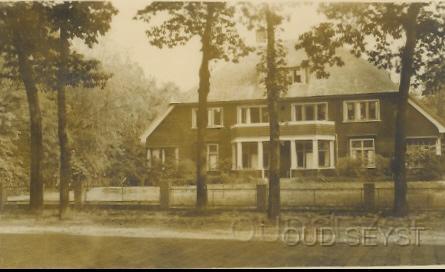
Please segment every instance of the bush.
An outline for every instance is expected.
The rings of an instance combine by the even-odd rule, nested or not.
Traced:
[[[407,172],[409,180],[424,180],[429,181],[434,180],[438,180],[442,178],[442,172],[444,168],[442,159],[430,150],[420,147],[415,148],[410,148],[407,152],[407,160],[406,160],[408,168]]]
[[[337,175],[343,177],[360,177],[361,175],[362,162],[359,160],[347,157],[345,158],[339,158],[337,162],[337,168],[336,166]]]
[[[337,176],[341,177],[356,178],[362,181],[372,181],[376,179],[386,179],[392,176],[391,170],[390,159],[377,154],[375,157],[375,168],[367,168],[361,160],[349,158],[340,158],[337,163],[337,169],[336,167]]]

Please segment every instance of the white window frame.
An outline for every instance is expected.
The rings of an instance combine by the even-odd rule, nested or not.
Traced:
[[[406,139],[407,148],[409,148],[409,146],[414,145],[412,144],[408,144],[408,141],[420,141],[428,139],[429,140],[435,140],[434,147],[434,151],[436,155],[440,155],[442,154],[441,145],[441,141],[440,137],[434,136],[407,136]],[[424,145],[420,145],[414,144],[416,146],[426,146]],[[430,145],[429,147],[431,147]],[[432,149],[431,151],[433,151]]]
[[[266,105],[252,105],[248,106],[238,106],[237,109],[237,125],[245,126],[254,125],[261,125],[268,124],[268,122],[264,122],[263,117],[263,110],[268,110]],[[260,121],[259,123],[252,123],[251,120],[251,108],[257,108],[259,109]],[[246,111],[246,122],[242,124],[242,110],[245,109]]]
[[[146,156],[147,161],[147,165],[150,169],[152,167],[153,157],[153,151],[157,150],[159,153],[159,158],[163,166],[165,164],[166,156],[166,149],[169,148],[173,148],[175,153],[175,164],[178,165],[179,161],[179,148],[177,147],[149,147],[151,148],[147,148],[147,158]]]
[[[219,161],[219,144],[217,143],[208,143],[207,146],[207,158],[206,156],[207,162],[207,171],[218,171],[219,169],[219,165],[218,167]],[[212,169],[210,167],[210,159],[209,159],[211,155],[216,155],[216,168]],[[210,146],[216,146],[216,152],[210,152]]]
[[[372,122],[381,121],[380,108],[380,100],[378,99],[365,99],[363,100],[349,100],[343,101],[343,122]],[[369,119],[369,103],[372,102],[376,102],[376,119]],[[353,104],[354,114],[354,119],[352,120],[348,119],[348,112],[347,105],[352,103]],[[360,103],[366,103],[366,119],[360,119],[361,108],[360,107]]]
[[[351,138],[350,140],[349,138],[350,157],[353,158],[354,158],[354,150],[360,150],[362,153],[362,157],[364,153],[364,151],[369,150],[367,151],[372,150],[374,153],[374,160],[372,164],[370,164],[366,165],[366,168],[375,168],[376,166],[376,155],[375,139],[373,138]],[[372,149],[368,147],[364,147],[364,142],[370,140],[371,140],[373,144],[373,145]],[[355,147],[353,147],[352,143],[359,141],[361,142],[361,146],[360,149]],[[362,159],[364,158],[359,158]]]
[[[318,148],[318,168],[320,169],[324,169],[331,168],[333,164],[331,161],[333,157],[331,153],[332,152],[333,152],[331,145],[331,142],[333,141],[327,140],[317,140]],[[329,164],[324,166],[320,165],[320,152],[326,152],[326,158]],[[320,149],[320,142],[325,142],[327,143],[327,147],[324,151],[324,149]]]
[[[292,122],[319,122],[328,121],[329,119],[328,102],[305,102],[303,103],[292,103],[291,108],[291,118]],[[308,106],[315,106],[314,109],[314,120],[306,120],[306,114],[305,107]],[[325,118],[324,120],[318,120],[318,105],[325,105],[326,109],[326,113]],[[296,120],[296,107],[298,106],[302,106],[302,119],[304,120]]]
[[[307,78],[306,68],[289,67],[288,70],[288,80],[289,80],[291,85],[296,84],[304,84],[307,82]],[[295,78],[294,74],[296,73],[300,76],[301,80],[300,82],[295,82]]]
[[[224,127],[224,112],[223,107],[209,107],[207,112],[208,114],[208,121],[207,128],[220,128]],[[192,108],[192,129],[196,129],[197,127],[197,116],[198,108]],[[219,109],[221,113],[220,125],[215,125],[214,122],[214,111],[216,110]]]

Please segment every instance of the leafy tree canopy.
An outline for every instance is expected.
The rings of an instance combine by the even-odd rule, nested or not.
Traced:
[[[225,2],[154,2],[136,13],[135,19],[141,20],[152,25],[146,32],[149,42],[156,47],[163,48],[164,46],[173,47],[180,45],[184,45],[194,37],[202,37],[204,33],[207,17],[207,9],[208,5],[212,5],[214,11],[212,19],[210,59],[220,59],[237,62],[241,56],[248,54],[252,49],[245,44],[243,40],[239,35],[236,22],[233,18],[236,13],[236,8]],[[166,19],[160,23],[156,23],[157,15],[166,15]]]
[[[304,48],[309,58],[301,64],[306,66],[320,78],[326,77],[330,74],[325,70],[325,66],[343,65],[343,60],[334,54],[337,47],[349,46],[351,53],[357,56],[365,55],[369,61],[378,67],[400,73],[403,44],[401,40],[405,37],[405,33],[410,16],[408,9],[411,3],[331,3],[320,5],[320,11],[327,17],[328,21],[320,24],[308,32],[300,36],[295,49]],[[423,92],[433,92],[439,89],[445,78],[440,76],[444,71],[443,67],[445,52],[445,19],[444,15],[445,9],[445,4],[440,2],[432,3],[414,3],[420,8],[416,23],[417,41],[414,53],[414,60],[412,70],[413,76],[412,87],[424,86]]]

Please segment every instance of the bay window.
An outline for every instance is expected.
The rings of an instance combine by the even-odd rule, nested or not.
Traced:
[[[313,168],[313,145],[312,140],[305,140],[303,141],[296,141],[295,147],[296,149],[296,161],[297,159],[296,167],[299,168]]]
[[[319,168],[326,168],[331,166],[330,158],[331,159],[330,141],[324,140],[319,140],[318,143],[318,158]]]

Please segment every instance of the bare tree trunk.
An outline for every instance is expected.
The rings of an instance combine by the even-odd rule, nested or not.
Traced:
[[[29,109],[30,127],[31,151],[30,174],[30,209],[36,212],[41,212],[43,209],[43,183],[41,169],[41,165],[43,157],[42,123],[41,112],[39,102],[38,92],[29,60],[29,56],[25,52],[19,39],[15,45],[17,50],[19,66],[19,72],[25,87]]]
[[[58,133],[60,152],[60,178],[59,191],[60,195],[59,208],[59,217],[63,218],[69,205],[69,188],[71,180],[71,167],[70,160],[71,160],[69,144],[66,127],[66,105],[65,94],[66,78],[68,75],[67,65],[69,53],[69,44],[67,34],[65,28],[61,26],[60,33],[60,60],[59,69],[57,75],[57,90],[58,122]]]
[[[197,208],[204,208],[207,204],[208,197],[207,196],[207,162],[206,155],[205,134],[208,122],[208,114],[207,99],[210,88],[210,78],[209,63],[211,59],[211,33],[214,9],[213,4],[207,2],[207,13],[206,24],[202,38],[202,61],[199,73],[199,90],[198,88],[199,101],[197,119],[197,160],[196,164],[197,170]]]
[[[266,13],[267,35],[267,71],[266,82],[268,106],[269,118],[270,139],[269,148],[270,159],[269,168],[269,188],[268,211],[268,219],[274,219],[280,215],[280,143],[279,138],[280,134],[279,125],[279,109],[278,111],[279,93],[276,84],[276,72],[277,74],[275,55],[275,25],[273,21],[273,15],[267,5]]]
[[[408,102],[410,83],[412,72],[413,57],[416,44],[416,21],[420,8],[420,4],[411,4],[409,7],[405,24],[406,41],[403,52],[402,59],[402,65],[400,78],[399,93],[396,121],[395,142],[394,175],[394,216],[405,216],[408,212],[406,197],[407,192],[406,173],[406,167],[405,163],[406,159],[406,114]]]

